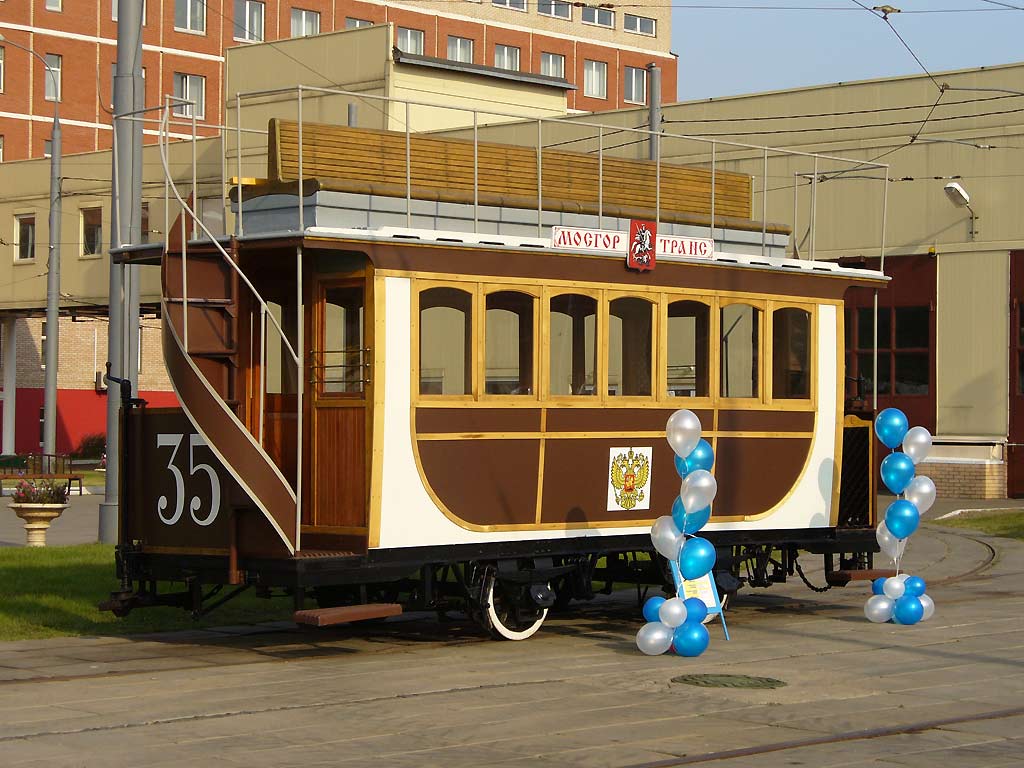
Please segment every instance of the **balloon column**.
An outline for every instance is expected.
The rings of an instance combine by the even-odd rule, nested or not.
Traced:
[[[701,578],[711,572],[716,560],[715,547],[704,538],[695,535],[708,521],[711,514],[711,504],[717,492],[717,483],[710,471],[715,460],[711,445],[701,437],[701,425],[695,414],[685,409],[674,412],[667,423],[667,438],[675,454],[675,466],[682,480],[679,496],[674,500],[670,516],[663,516],[654,521],[651,532],[652,541],[657,552],[677,566],[683,579],[692,580]],[[701,598],[692,597],[684,599],[677,595],[668,599],[658,596],[649,598],[642,609],[646,623],[638,632],[636,642],[640,650],[647,655],[659,655],[672,648],[680,655],[690,657],[699,656],[709,644],[709,636],[703,622],[707,615],[707,607]]]
[[[872,584],[872,595],[865,604],[864,613],[869,620],[876,623],[913,624],[930,619],[935,610],[933,600],[925,593],[926,583],[919,577],[899,572],[908,537],[917,530],[921,514],[930,509],[936,498],[935,484],[927,477],[916,475],[916,465],[926,458],[931,448],[932,438],[928,430],[919,426],[908,428],[908,421],[903,411],[888,407],[878,415],[875,422],[875,434],[892,452],[881,462],[881,475],[883,482],[898,498],[887,507],[884,520],[877,527],[876,538],[882,552],[896,565],[896,576],[876,579]],[[901,446],[902,452],[895,451]]]

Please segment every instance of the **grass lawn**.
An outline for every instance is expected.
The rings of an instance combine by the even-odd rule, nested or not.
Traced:
[[[943,520],[932,521],[938,524],[952,527],[979,530],[992,535],[1020,539],[1024,539],[1024,511],[1014,511],[983,515],[960,516]]]
[[[102,635],[153,632],[211,626],[220,626],[286,619],[291,617],[291,601],[282,599],[266,600],[247,592],[196,622],[182,609],[165,607],[138,609],[122,620],[97,609],[97,604],[120,586],[115,574],[113,545],[92,544],[65,547],[28,548],[18,547],[0,548],[0,641],[41,638],[72,635]],[[169,585],[161,584],[162,591]],[[180,583],[175,591],[183,589]]]
[[[82,482],[84,487],[100,487],[105,486],[106,480],[106,474],[104,471],[92,470],[85,470],[80,473],[82,476]]]

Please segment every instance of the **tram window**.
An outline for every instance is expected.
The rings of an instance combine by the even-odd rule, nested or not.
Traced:
[[[420,352],[419,356],[420,378],[420,394],[466,395],[472,393],[472,297],[470,293],[455,288],[439,287],[424,290],[420,294]]]
[[[485,360],[485,394],[506,395],[533,395],[534,298],[530,295],[514,291],[500,291],[486,295]]]
[[[265,390],[267,394],[293,394],[297,392],[297,368],[288,346],[277,329],[277,325],[268,317],[266,323]],[[288,336],[290,342],[295,345],[296,317],[296,308],[294,303],[286,305],[267,300],[268,314],[273,317]]]
[[[873,353],[858,353],[858,372],[863,381],[862,391],[867,394],[873,393],[874,384],[874,370]],[[878,353],[878,394],[891,394],[891,358],[888,350]]]
[[[773,343],[772,347],[773,363],[772,399],[810,399],[810,313],[800,308],[784,308],[775,311],[773,315]]]
[[[318,377],[324,393],[361,394],[364,388],[365,374],[365,359],[363,346],[364,328],[364,311],[363,290],[361,286],[329,288],[326,292],[324,308],[323,345],[319,355],[314,352],[314,364],[318,369]]]
[[[745,304],[732,304],[721,308],[721,393],[724,398],[755,398],[759,396],[759,343],[761,319],[761,310]]]
[[[706,397],[709,393],[709,330],[710,308],[701,302],[691,301],[676,301],[668,305],[667,368],[668,396]]]
[[[597,300],[588,296],[566,294],[551,298],[550,306],[550,395],[595,395],[597,347]]]
[[[612,300],[609,305],[609,327],[608,394],[626,396],[649,396],[652,392],[651,384],[653,316],[651,303],[639,298],[625,297]]]

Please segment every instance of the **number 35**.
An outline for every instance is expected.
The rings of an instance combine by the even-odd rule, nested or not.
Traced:
[[[184,476],[174,462],[178,451],[184,438],[184,434],[171,434],[163,433],[156,436],[156,448],[172,448],[167,467],[174,477],[175,487],[174,509],[172,514],[164,514],[170,505],[167,495],[162,495],[157,501],[157,511],[161,521],[167,525],[176,525],[184,512],[185,486]],[[206,446],[200,434],[190,434],[188,444],[189,476],[193,477],[198,472],[205,472],[209,478],[211,489],[210,509],[204,518],[197,516],[202,503],[198,496],[192,496],[189,505],[191,518],[199,526],[208,526],[214,522],[219,512],[221,492],[219,478],[212,466],[206,463],[195,464],[194,449],[198,446]]]

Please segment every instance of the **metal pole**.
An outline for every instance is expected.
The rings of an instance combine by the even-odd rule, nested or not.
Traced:
[[[648,128],[651,133],[649,137],[649,160],[656,160],[660,154],[660,136],[662,116],[661,106],[661,68],[651,62],[647,67],[649,86],[649,124]]]
[[[798,191],[799,172],[794,172],[793,201],[793,223],[792,227],[793,249],[793,254],[794,258],[799,258],[798,243],[798,206],[799,202]]]
[[[297,248],[296,270],[297,280],[297,309],[296,332],[296,376],[297,408],[296,421],[297,425],[296,454],[296,521],[295,526],[296,550],[300,549],[301,532],[303,460],[303,422],[305,374],[304,369],[304,315],[303,292],[303,248],[301,244]]]
[[[603,126],[598,128],[598,151],[599,155],[598,172],[598,183],[599,187],[598,192],[598,228],[603,229],[603,135]]]
[[[537,236],[541,237],[543,233],[543,163],[542,159],[543,137],[543,123],[542,119],[538,119],[537,124],[537,148],[536,152],[537,172]]]
[[[411,139],[410,116],[410,105],[406,101],[405,107],[406,159],[406,203],[407,207],[406,214],[406,219],[407,227],[411,229]]]
[[[815,240],[816,228],[816,219],[818,171],[818,157],[815,155],[811,188],[811,203],[809,223],[810,233],[810,259],[814,260],[816,256],[816,244]]]
[[[478,110],[473,110],[473,166],[474,176],[473,189],[474,201],[473,205],[474,209],[474,233],[479,233],[479,174],[478,151],[479,138],[478,137]]]
[[[714,227],[716,207],[716,154],[717,146],[716,142],[712,141],[711,146],[711,191],[710,214],[710,221],[709,225],[710,231],[710,238],[714,240]]]
[[[877,412],[878,404],[878,290],[874,290],[873,349],[873,410]],[[883,204],[881,230],[880,259],[880,271],[884,273],[885,255],[885,245],[887,218],[888,174],[888,166],[885,170],[886,177],[883,186]],[[889,386],[892,387],[892,381]]]
[[[236,226],[236,236],[240,237],[243,235],[242,204],[242,154],[241,107],[241,97],[239,93],[236,93],[236,158],[237,178],[236,191],[237,203]]]
[[[303,146],[303,120],[302,97],[302,84],[297,86],[298,102],[297,108],[298,126],[298,187],[297,191],[299,222],[298,231],[303,234],[305,230],[304,213],[303,184],[304,167]]]
[[[353,128],[357,127],[357,105],[351,102],[347,104],[347,126]]]
[[[768,165],[768,150],[766,146],[764,150],[763,163],[762,188],[762,257],[766,256],[767,222],[767,187]]]
[[[4,318],[3,325],[2,353],[3,357],[3,407],[2,446],[0,450],[4,454],[13,454],[15,450],[15,433],[16,393],[17,379],[16,375],[17,365],[17,318],[9,316]]]

